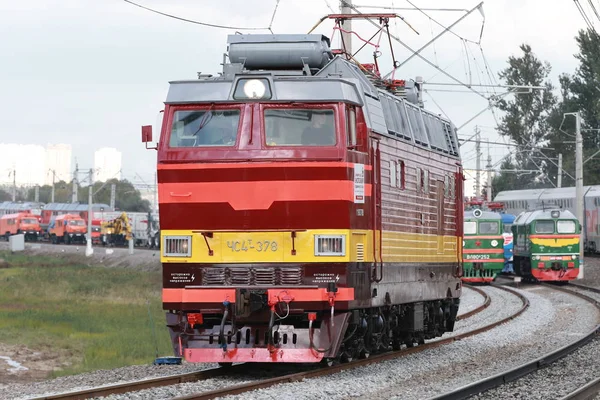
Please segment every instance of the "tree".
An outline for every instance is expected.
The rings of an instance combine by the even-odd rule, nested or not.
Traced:
[[[12,201],[12,195],[6,191],[1,189],[0,190],[0,202],[7,201]]]
[[[513,163],[510,158],[506,158],[502,163],[500,169],[501,169],[500,174],[497,174],[492,180],[492,200],[500,192],[508,190],[514,190],[517,178],[517,173],[513,171],[517,168]]]
[[[115,209],[119,210],[135,212],[146,212],[150,211],[150,202],[141,198],[141,193],[128,180],[122,180],[112,179],[106,182],[95,182],[93,189],[95,203],[99,203],[110,204],[111,190],[111,185],[116,184],[115,197]],[[81,202],[87,204],[88,194],[88,187],[79,188],[79,198]]]
[[[72,199],[72,182],[68,183],[62,180],[55,183],[55,203],[70,203]],[[52,198],[51,194],[52,190],[52,185],[44,185],[39,188],[39,201],[46,204],[51,202]],[[35,197],[35,188],[29,188],[26,195],[25,199],[28,201],[34,201]]]
[[[554,88],[551,82],[547,78],[551,71],[551,67],[548,63],[538,60],[529,45],[523,44],[519,47],[523,54],[519,57],[510,56],[508,60],[508,67],[499,73],[499,77],[508,85],[521,85],[544,86],[546,90],[534,90],[530,92],[516,94],[512,100],[502,99],[496,102],[497,107],[505,113],[502,117],[500,123],[497,128],[500,134],[507,137],[517,145],[513,160],[509,160],[514,169],[524,171],[520,174],[512,172],[513,177],[503,177],[503,172],[498,178],[498,182],[507,181],[512,183],[511,189],[521,189],[542,186],[547,181],[546,174],[546,162],[535,160],[540,157],[537,152],[547,141],[549,132],[548,117],[556,103],[556,98],[552,92]],[[527,171],[539,171],[532,176]]]
[[[584,160],[591,156],[600,149],[600,132],[594,129],[600,128],[600,88],[598,84],[600,80],[600,38],[596,32],[591,30],[581,30],[576,38],[579,48],[579,53],[574,56],[580,63],[573,76],[566,74],[561,75],[560,79],[561,87],[561,100],[554,109],[550,117],[549,122],[553,129],[548,146],[553,157],[557,157],[558,153],[563,153],[563,170],[572,176],[563,173],[563,186],[574,186],[576,182],[570,177],[575,175],[575,118],[571,116],[565,118],[564,113],[580,111],[582,120],[582,132],[584,152]],[[600,184],[600,157],[597,156],[584,165],[584,185]],[[551,170],[551,174],[557,176],[557,169],[554,165]]]
[[[106,182],[95,182],[93,188],[94,197],[92,202],[99,203],[110,204],[111,188],[111,184],[116,184],[115,208],[119,210],[135,212],[148,212],[150,209],[150,202],[141,198],[141,194],[128,180],[121,180],[113,179]],[[68,183],[61,181],[55,184],[55,203],[72,203],[73,182]],[[52,187],[49,185],[40,186],[39,193],[39,201],[43,203],[50,203]],[[89,192],[88,186],[79,186],[77,200],[82,204],[88,204]],[[31,201],[35,200],[35,188],[31,188],[27,191],[26,200]],[[9,195],[9,200],[13,198]]]

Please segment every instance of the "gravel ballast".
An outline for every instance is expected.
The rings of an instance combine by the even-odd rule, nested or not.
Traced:
[[[38,382],[34,385],[26,384],[14,384],[6,385],[0,384],[0,399],[12,399],[19,396],[39,396],[84,389],[102,385],[106,385],[157,377],[197,371],[208,368],[216,368],[218,364],[188,364],[184,362],[183,366],[165,366],[143,365],[132,366],[109,370],[102,370]],[[476,308],[484,302],[483,296],[465,286],[461,299],[459,314],[463,314]],[[463,324],[467,321],[479,318],[480,313],[458,323]],[[187,384],[181,387],[186,391]],[[215,389],[219,384],[215,382]],[[168,393],[166,387],[164,393]]]
[[[419,399],[428,398],[518,366],[567,344],[590,331],[600,317],[593,306],[580,299],[542,287],[535,286],[519,291],[527,296],[531,304],[528,310],[516,319],[484,333],[421,353],[410,356],[303,382],[279,385],[275,387],[228,398],[233,399],[310,399],[325,397],[335,399],[362,397],[374,398]],[[492,294],[492,305],[499,300]],[[497,288],[485,288],[494,292]]]
[[[600,363],[598,363],[598,355],[600,355],[600,339],[596,339],[571,354],[544,368],[515,381],[506,384],[498,388],[487,391],[471,398],[475,400],[516,399],[542,399],[547,400],[560,399],[596,378],[600,375]]]
[[[430,397],[506,370],[533,359],[567,344],[586,333],[595,325],[599,316],[593,307],[581,299],[540,286],[530,286],[516,290],[527,296],[531,304],[528,310],[516,319],[485,333],[417,354],[325,377],[288,384],[228,398],[245,399],[295,399],[373,397],[406,399]],[[136,366],[59,378],[30,385],[0,385],[0,399],[28,398],[37,395],[76,390],[100,385],[193,371],[216,365],[185,364],[181,366]],[[521,307],[521,301],[513,295],[494,287],[482,287],[493,298],[490,306],[473,317],[457,322],[454,334],[474,329],[501,319],[513,313]],[[253,378],[241,376],[234,379],[213,379],[196,383],[186,383],[165,388],[151,389],[133,394],[109,396],[110,399],[165,399],[245,382]],[[482,304],[484,297],[465,287],[459,315]]]

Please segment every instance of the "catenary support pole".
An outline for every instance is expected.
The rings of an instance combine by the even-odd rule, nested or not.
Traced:
[[[342,31],[341,34],[343,45],[347,54],[352,54],[352,34],[348,33]],[[352,0],[340,0],[340,6],[341,14],[352,14]],[[344,30],[350,33],[352,29],[352,19],[348,19],[343,21],[341,25]]]
[[[583,184],[583,141],[581,131],[581,120],[579,112],[575,112],[576,124],[576,208],[577,218],[584,230],[585,228],[585,222]],[[584,249],[584,241],[585,235],[582,231],[580,242],[580,266],[578,279],[583,279]]]
[[[88,209],[87,232],[87,240],[86,255],[89,256],[93,253],[92,244],[92,230],[93,208],[93,171],[91,168],[89,171],[89,184],[88,205]]]
[[[558,164],[557,183],[557,188],[561,188],[562,186],[562,153],[559,153],[558,156]]]

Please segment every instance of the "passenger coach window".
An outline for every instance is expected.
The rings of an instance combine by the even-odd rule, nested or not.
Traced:
[[[576,231],[576,225],[574,221],[562,220],[564,221],[557,221],[557,232],[560,233],[575,233]]]
[[[482,221],[483,222],[479,222],[479,233],[482,234],[497,234],[499,229],[499,225],[498,222],[490,221],[486,222]]]
[[[554,221],[537,221],[535,225],[535,232],[538,233],[554,233]]]
[[[232,146],[236,143],[240,116],[240,110],[192,110],[188,111],[176,111],[174,115],[170,140],[170,147],[227,146]]]
[[[465,221],[464,224],[464,234],[476,234],[477,232],[477,225],[475,221]]]
[[[264,113],[266,141],[268,146],[330,146],[336,144],[334,114],[333,110],[287,109],[267,109]]]

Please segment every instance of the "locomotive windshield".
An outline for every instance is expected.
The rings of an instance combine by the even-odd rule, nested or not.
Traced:
[[[34,218],[24,218],[23,220],[22,218],[22,223],[25,224],[34,224],[38,222],[38,220]]]
[[[479,224],[479,233],[482,234],[497,234],[499,230],[499,223],[495,221],[480,221]]]
[[[557,221],[557,232],[560,233],[575,233],[576,231],[576,225],[575,221],[563,220],[559,220],[561,221]]]
[[[65,220],[65,225],[78,226],[85,226],[85,222],[82,220]]]
[[[477,223],[474,221],[465,221],[464,224],[464,234],[476,234],[477,232]]]
[[[535,233],[541,233],[543,234],[554,233],[554,221],[548,220],[546,221],[537,221],[535,225]]]
[[[267,109],[264,113],[266,141],[268,146],[331,146],[336,144],[334,116],[333,110],[287,109]]]
[[[231,146],[235,145],[237,139],[240,116],[240,111],[236,109],[234,110],[195,110],[177,111],[174,113],[170,140],[170,147],[187,147],[210,146]]]

